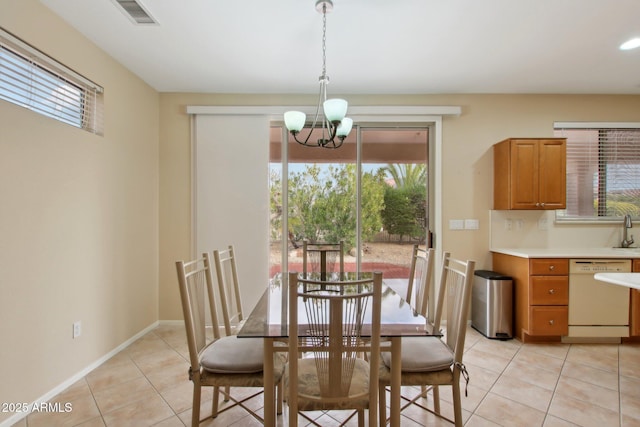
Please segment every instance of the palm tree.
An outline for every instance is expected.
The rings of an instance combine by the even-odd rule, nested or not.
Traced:
[[[427,170],[425,164],[388,164],[384,169],[392,178],[394,180],[396,188],[408,188],[419,185],[424,186],[426,182],[426,176]]]

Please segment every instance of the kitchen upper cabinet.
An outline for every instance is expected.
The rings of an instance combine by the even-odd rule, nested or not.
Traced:
[[[494,145],[494,209],[501,210],[549,210],[566,208],[566,138],[510,138]]]

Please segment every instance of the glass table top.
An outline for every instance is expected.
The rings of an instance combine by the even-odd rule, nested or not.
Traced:
[[[286,338],[288,334],[288,286],[282,275],[278,274],[269,281],[269,285],[238,333],[238,337],[259,337]],[[419,336],[440,335],[431,333],[425,318],[419,314],[398,294],[390,287],[385,285],[383,280],[381,308],[381,337],[406,336]],[[301,325],[306,323],[306,313],[303,303],[298,303],[298,318]],[[345,281],[352,280],[370,273],[345,273]],[[346,291],[358,292],[354,285],[353,290],[347,287]],[[365,314],[365,318],[371,319],[370,313]],[[338,273],[334,273],[333,278],[338,279]]]

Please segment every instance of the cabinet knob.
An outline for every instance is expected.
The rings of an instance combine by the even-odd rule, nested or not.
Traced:
[[[550,290],[549,288],[549,294],[555,294],[555,289],[551,288]]]
[[[549,268],[549,270],[553,271],[555,268],[555,266],[554,265],[550,265]]]
[[[554,321],[552,318],[550,321],[549,319],[549,324],[552,325],[554,325]]]
[[[535,206],[538,207],[540,207],[540,203],[538,202],[536,202]]]
[[[545,203],[540,203],[540,206],[543,207],[545,206]]]

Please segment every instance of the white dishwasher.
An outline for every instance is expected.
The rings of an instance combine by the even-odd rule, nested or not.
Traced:
[[[593,274],[603,272],[631,272],[631,260],[609,259],[575,259],[570,261],[569,290],[568,319],[569,326],[568,338],[617,338],[629,336],[629,288],[605,283],[594,279]]]

